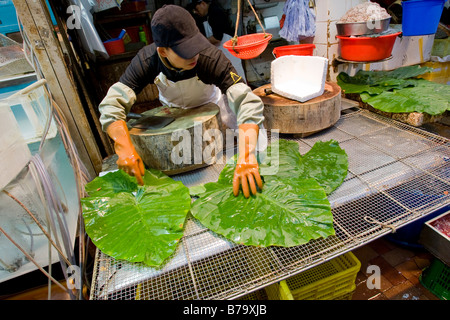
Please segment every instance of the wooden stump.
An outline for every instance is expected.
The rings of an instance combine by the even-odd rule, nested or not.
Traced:
[[[326,82],[324,93],[320,96],[302,103],[298,101],[289,99],[274,93],[266,94],[266,91],[271,91],[271,84],[264,85],[252,91],[261,98],[264,104],[264,112],[265,120],[264,124],[266,129],[278,129],[280,133],[296,134],[301,137],[305,137],[332,126],[339,120],[341,113],[341,89],[336,83]]]
[[[143,130],[135,128],[130,129],[130,135],[136,149],[146,166],[163,172],[168,175],[172,175],[189,171],[215,163],[217,153],[222,150],[223,142],[222,135],[220,131],[220,111],[217,105],[211,103],[200,107],[187,109],[162,106],[142,113],[143,116],[151,115],[158,116],[169,116],[176,119],[164,128]]]

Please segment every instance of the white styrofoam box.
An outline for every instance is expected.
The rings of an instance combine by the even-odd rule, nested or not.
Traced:
[[[272,91],[280,95],[297,101],[304,102],[323,94],[327,72],[328,60],[327,58],[315,56],[296,56],[291,55],[287,56],[282,56],[271,62],[271,83]]]
[[[0,103],[0,128],[2,128],[2,132],[0,135],[0,166],[3,170],[0,170],[0,190],[1,190],[12,181],[27,164],[31,157],[31,153],[21,134],[19,127],[11,110],[8,104]]]

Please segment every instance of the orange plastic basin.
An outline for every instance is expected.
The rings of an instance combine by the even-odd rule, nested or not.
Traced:
[[[273,49],[273,53],[276,58],[287,55],[295,55],[308,56],[312,56],[315,45],[313,44],[301,44],[297,45],[290,45],[277,47]]]
[[[231,54],[243,60],[256,58],[263,53],[272,37],[272,34],[264,33],[258,33],[254,34],[250,34],[238,37],[237,45],[233,46],[233,42],[232,39],[226,41],[223,45],[224,48],[229,50]]]
[[[357,61],[366,62],[382,60],[390,57],[397,36],[401,34],[401,32],[397,32],[397,33],[375,37],[361,37],[335,36],[339,39],[340,45],[341,58],[350,61]]]

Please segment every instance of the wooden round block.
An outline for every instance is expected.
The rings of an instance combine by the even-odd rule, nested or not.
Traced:
[[[264,124],[266,129],[278,129],[280,133],[299,134],[302,138],[332,126],[339,120],[341,112],[341,89],[336,83],[326,82],[324,93],[320,96],[302,103],[298,101],[289,99],[274,93],[266,94],[266,91],[271,93],[271,84],[264,85],[252,91],[261,98],[264,104],[264,112],[265,120]]]
[[[211,103],[200,107],[186,109],[163,106],[143,112],[143,116],[153,115],[154,116],[168,116],[176,119],[164,128],[142,130],[144,129],[130,128],[130,135],[137,152],[138,152],[146,166],[163,172],[168,175],[172,175],[189,171],[215,163],[215,156],[222,147],[223,143],[220,131],[220,111],[217,105]],[[130,124],[135,120],[130,120]]]

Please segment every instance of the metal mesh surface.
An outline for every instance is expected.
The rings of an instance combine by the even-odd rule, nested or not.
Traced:
[[[329,196],[332,210],[336,235],[323,239],[312,240],[306,244],[290,248],[276,247],[261,248],[234,244],[201,225],[196,219],[189,215],[184,235],[174,255],[160,268],[151,268],[142,264],[116,260],[97,250],[90,299],[234,299],[313,267],[365,244],[436,210],[450,204],[450,141],[446,139],[363,110],[342,116],[333,127],[306,138],[296,139],[289,135],[280,135],[280,138],[298,141],[301,154],[305,153],[318,141],[337,140],[348,155],[349,163],[348,174],[342,185]],[[216,164],[205,168],[173,177],[189,187],[216,180],[225,164]]]
[[[27,61],[23,50],[22,45],[7,37],[1,34],[0,35],[0,79],[6,78],[23,74],[34,72],[34,70],[31,65]]]

